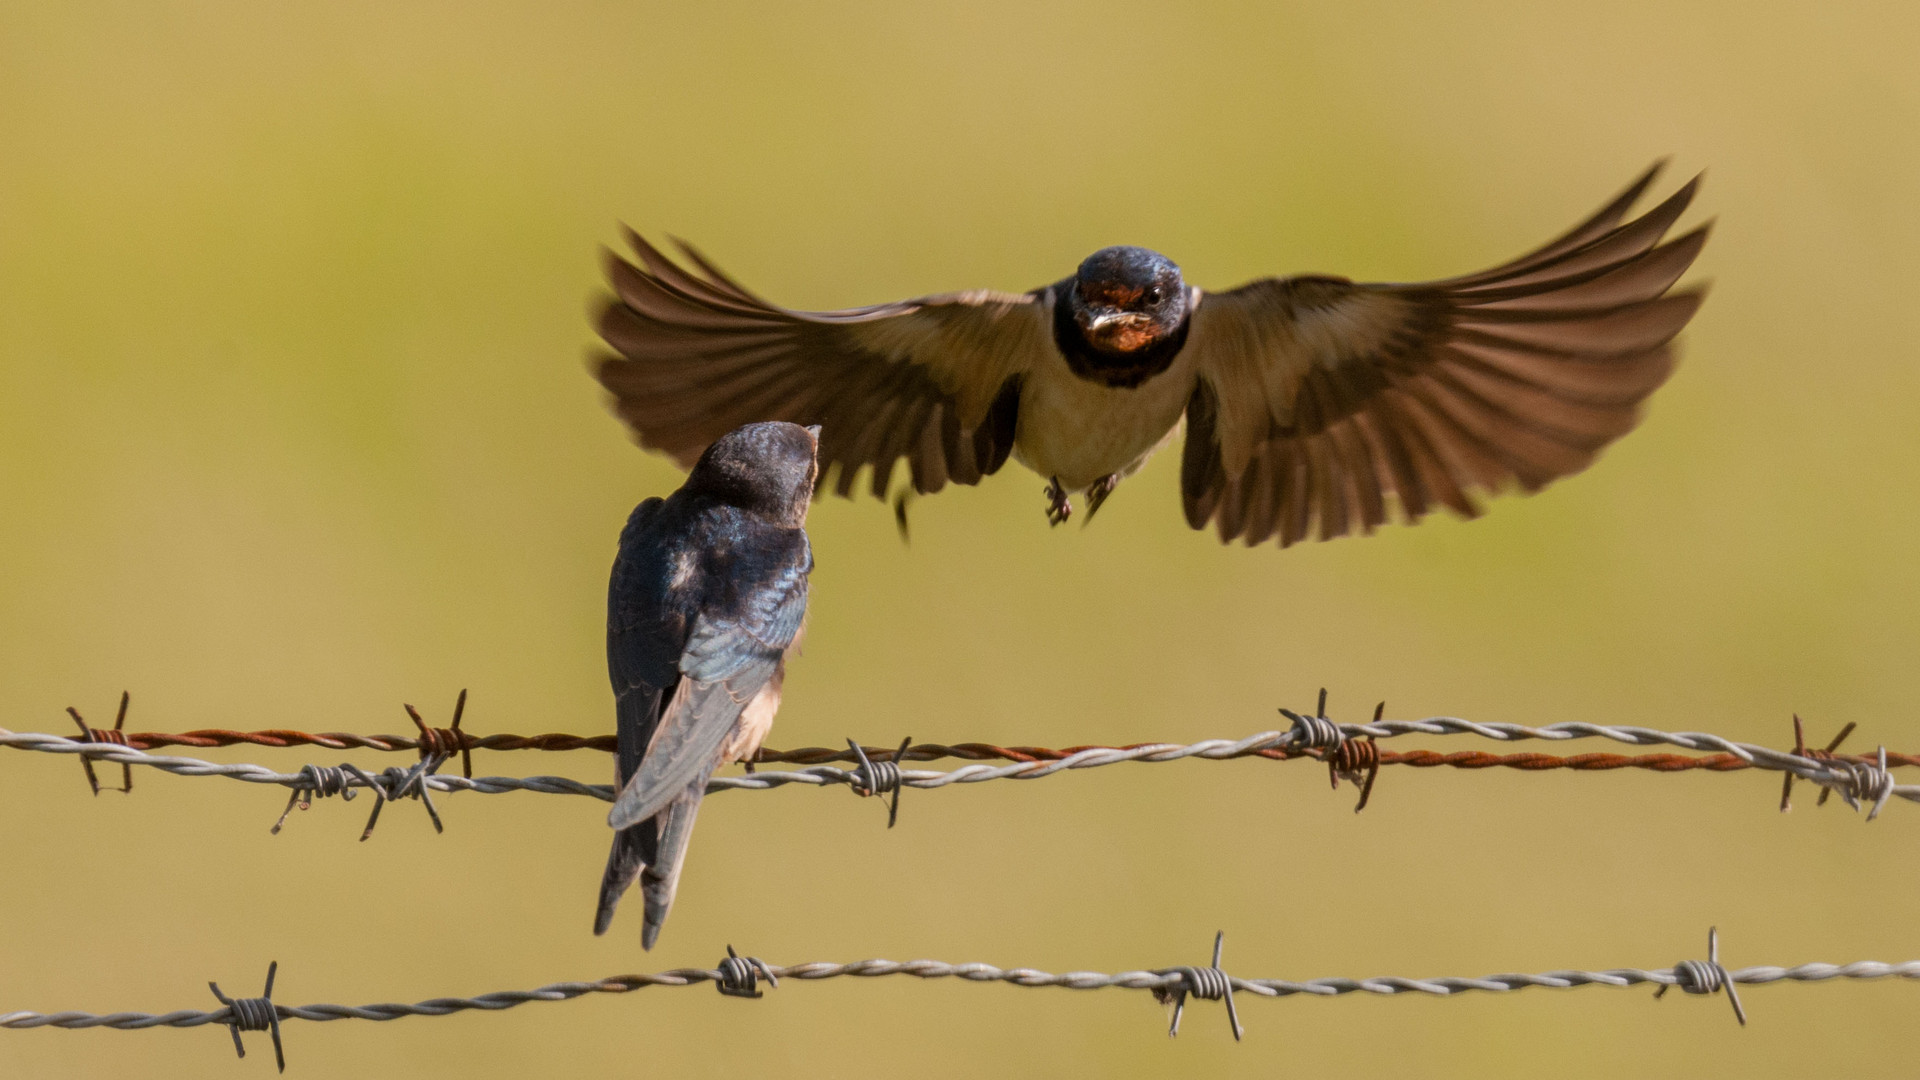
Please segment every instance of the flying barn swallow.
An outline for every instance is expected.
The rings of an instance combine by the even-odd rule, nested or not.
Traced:
[[[622,533],[609,587],[607,652],[617,716],[616,801],[607,821],[617,830],[601,886],[593,932],[605,933],[623,893],[639,878],[645,903],[642,945],[650,950],[670,909],[700,802],[711,774],[723,764],[750,758],[759,748],[779,707],[785,655],[799,635],[806,609],[812,553],[803,527],[817,473],[818,430],[774,422],[750,424],[722,436],[702,453],[683,486],[666,499],[648,498],[633,511]]]
[[[1142,247],[1112,247],[1093,253],[1070,278],[1021,294],[977,290],[824,313],[789,310],[759,299],[682,242],[688,270],[630,232],[641,267],[608,253],[610,286],[597,329],[615,353],[599,356],[596,373],[640,443],[686,464],[738,423],[776,419],[821,426],[821,486],[837,466],[836,493],[850,496],[859,470],[871,466],[871,491],[883,499],[903,456],[912,492],[927,493],[997,472],[1010,454],[1047,479],[1048,517],[1056,525],[1073,513],[1069,493],[1085,491],[1088,516],[1186,421],[1180,486],[1188,524],[1251,544],[1372,532],[1394,503],[1409,523],[1442,505],[1467,518],[1479,513],[1473,494],[1517,486],[1528,493],[1582,469],[1637,422],[1640,403],[1671,374],[1672,340],[1701,304],[1702,289],[1668,292],[1703,247],[1706,226],[1663,244],[1662,239],[1691,201],[1698,178],[1635,221],[1621,222],[1658,173],[1658,164],[1588,220],[1537,251],[1488,271],[1424,284],[1360,284],[1332,276],[1264,278],[1215,294],[1188,284],[1172,260]]]

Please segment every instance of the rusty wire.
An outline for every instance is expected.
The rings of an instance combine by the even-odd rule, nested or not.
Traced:
[[[1636,755],[1593,753],[1561,756],[1537,752],[1499,754],[1482,751],[1378,751],[1379,764],[1432,768],[1603,771],[1634,769],[1666,773],[1690,771],[1729,772],[1755,769],[1755,763],[1728,753],[1698,755],[1663,753]],[[313,746],[391,751],[418,750],[419,740],[407,736],[332,732],[310,733],[279,729],[249,732],[203,729],[178,733],[127,733],[127,746],[144,751],[167,746],[213,748],[240,745],[276,747]],[[949,760],[1027,763],[1058,761],[1089,751],[1133,752],[1181,745],[1163,742],[1120,744],[1085,744],[1059,748],[967,742],[954,744],[922,743],[912,744],[897,760],[918,762]],[[465,749],[566,751],[586,749],[613,752],[616,736],[587,736],[554,733],[538,735],[466,736]],[[752,760],[753,764],[858,764],[852,749],[807,746],[787,749],[762,748]],[[1206,761],[1254,758],[1282,761],[1312,756],[1276,747],[1255,747],[1229,754],[1201,755]],[[862,745],[861,749],[875,762],[896,760],[897,748]],[[1920,766],[1920,755],[1888,751],[1889,767]],[[1820,759],[1872,764],[1874,756],[1836,754]]]

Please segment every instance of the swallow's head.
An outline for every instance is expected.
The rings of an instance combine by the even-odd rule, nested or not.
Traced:
[[[1151,346],[1174,334],[1187,316],[1188,292],[1178,266],[1161,254],[1140,247],[1116,246],[1097,251],[1079,265],[1068,300],[1074,318],[1085,340],[1095,348],[1114,354],[1129,354]]]
[[[749,424],[732,431],[709,446],[690,473],[686,486],[782,525],[797,527],[803,525],[817,473],[819,427],[775,421]]]

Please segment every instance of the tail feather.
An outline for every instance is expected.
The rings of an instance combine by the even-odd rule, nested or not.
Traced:
[[[655,861],[658,834],[653,820],[644,820],[616,832],[603,877],[594,924],[594,933],[601,936],[608,928],[624,892],[632,886],[646,866]],[[658,707],[663,697],[672,694],[641,683],[616,696],[617,729],[618,733],[615,772],[616,788],[624,788],[630,778],[638,772],[657,721]]]
[[[595,935],[603,935],[609,927],[623,894],[639,877],[644,869],[653,861],[656,848],[656,825],[650,820],[616,833],[603,877],[593,931]]]
[[[706,770],[651,821],[651,827],[657,830],[657,851],[640,877],[645,907],[642,948],[651,949],[663,926],[673,902],[696,816],[711,770]]]

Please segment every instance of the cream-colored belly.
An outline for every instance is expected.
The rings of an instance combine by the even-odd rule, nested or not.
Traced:
[[[1018,460],[1044,477],[1056,478],[1067,491],[1080,491],[1108,474],[1128,475],[1171,436],[1193,391],[1194,379],[1190,358],[1182,354],[1169,369],[1133,389],[1110,388],[1074,375],[1061,357],[1053,356],[1030,374],[1021,395],[1014,450]]]

